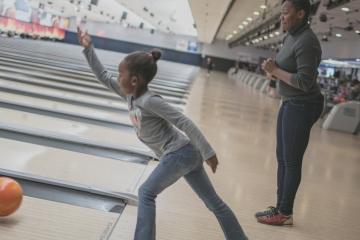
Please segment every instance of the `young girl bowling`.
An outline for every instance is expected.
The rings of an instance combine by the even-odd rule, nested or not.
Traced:
[[[85,48],[83,51],[90,66],[99,81],[124,99],[128,104],[130,118],[134,126],[138,138],[152,150],[160,160],[158,165],[139,189],[138,196],[138,212],[134,240],[155,240],[155,214],[156,210],[155,199],[162,191],[183,177],[208,208],[214,213],[220,225],[227,240],[243,240],[247,239],[233,212],[222,200],[215,191],[203,167],[203,160],[207,163],[215,174],[218,163],[217,157],[213,149],[200,131],[191,120],[169,104],[161,97],[148,89],[148,85],[157,73],[157,62],[161,56],[161,51],[153,50],[149,52],[139,51],[131,53],[124,58],[119,65],[119,78],[114,77],[106,70],[97,57],[89,35],[78,27],[78,36],[80,44]]]

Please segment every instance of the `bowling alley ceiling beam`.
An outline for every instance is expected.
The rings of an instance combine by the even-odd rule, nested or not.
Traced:
[[[231,8],[235,0],[219,0],[215,1],[209,0],[189,0],[189,4],[194,18],[195,23],[197,27],[198,35],[198,40],[205,43],[212,43],[227,14]]]

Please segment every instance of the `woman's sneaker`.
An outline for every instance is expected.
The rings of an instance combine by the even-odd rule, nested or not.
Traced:
[[[257,218],[265,216],[273,215],[277,213],[278,213],[278,209],[272,206],[269,206],[266,210],[262,211],[256,213],[255,216]]]
[[[265,224],[272,225],[282,226],[285,225],[293,225],[293,219],[292,215],[284,215],[279,212],[276,213],[272,215],[262,216],[257,218],[258,222]]]

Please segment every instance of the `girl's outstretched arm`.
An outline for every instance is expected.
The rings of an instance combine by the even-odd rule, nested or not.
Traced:
[[[177,109],[166,102],[164,99],[157,95],[151,97],[145,106],[146,109],[150,111],[169,122],[185,133],[189,138],[191,142],[200,152],[203,158],[215,173],[218,162],[215,152],[197,126],[187,117]]]
[[[125,99],[126,97],[122,90],[121,90],[120,86],[116,77],[110,73],[109,72],[103,65],[98,58],[95,52],[94,48],[92,44],[91,37],[87,34],[89,33],[82,31],[78,26],[78,35],[79,43],[86,49],[82,50],[85,55],[89,65],[91,68],[97,79],[105,86],[120,96]]]

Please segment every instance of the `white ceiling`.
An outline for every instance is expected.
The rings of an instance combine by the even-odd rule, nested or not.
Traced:
[[[197,26],[198,32],[198,40],[207,43],[211,43],[214,39],[220,24],[226,12],[232,1],[230,0],[188,0]]]
[[[140,23],[144,23],[144,28],[150,28],[165,32],[185,35],[196,36],[200,42],[211,43],[214,39],[227,40],[231,41],[237,38],[241,32],[252,26],[256,21],[260,21],[262,12],[271,10],[273,6],[282,0],[137,0],[98,0],[98,6],[92,6],[91,11],[87,8],[91,0],[74,0],[72,4],[70,0],[28,0],[33,7],[38,7],[39,3],[44,3],[46,12],[47,11],[67,17],[74,16],[82,17],[86,16],[88,20],[115,23],[119,23],[121,15],[125,10],[128,14],[127,19],[121,23],[125,26],[139,27]],[[355,34],[355,30],[360,30],[360,11],[356,12],[351,11],[355,9],[360,9],[360,0],[353,0],[349,3],[335,9],[329,11],[322,5],[329,0],[323,0],[316,15],[313,19],[312,24],[314,31],[320,35],[329,34],[330,26],[333,26],[332,32],[334,36],[329,36],[329,40],[337,41],[345,39],[354,39],[360,36]],[[280,40],[281,36],[267,40],[257,44],[259,46],[270,43],[274,43]],[[353,23],[354,31],[348,32],[337,27],[346,27],[349,21]],[[319,22],[319,15],[326,12],[329,20],[325,23]],[[340,9],[343,7],[349,7],[351,12],[347,13]],[[265,3],[268,4],[265,10],[259,7]],[[335,37],[336,32],[342,34],[342,38]],[[249,23],[246,27],[242,21],[246,21]],[[254,15],[255,11],[259,12],[260,16]],[[243,25],[244,29],[238,28],[239,24]],[[252,17],[252,22],[246,19]],[[79,1],[81,2],[79,9],[78,7]],[[196,28],[193,26],[196,22]],[[230,39],[230,34],[233,35]]]
[[[360,0],[352,0],[352,1],[339,7],[335,8],[331,10],[327,10],[326,7],[321,4],[319,8],[316,16],[314,16],[312,23],[312,28],[320,37],[323,35],[328,35],[329,41],[333,41],[350,40],[359,39],[359,48],[360,46],[360,36],[354,31],[360,31]],[[324,23],[319,20],[320,14],[325,13],[328,17],[328,21]],[[344,28],[349,25],[349,22],[351,22],[354,29],[350,32],[340,28]],[[341,9],[345,7],[349,8],[350,12],[346,12]],[[340,34],[343,36],[340,38],[336,37],[336,34]],[[329,36],[330,28],[332,28],[331,33],[332,36]],[[357,12],[353,11],[357,9]]]
[[[222,25],[216,38],[220,39],[224,39],[231,34],[233,35],[233,38],[242,31],[246,31],[246,28],[250,27],[256,19],[260,17],[263,12],[269,10],[271,6],[275,5],[280,0],[267,0],[267,9],[261,9],[260,6],[265,4],[265,0],[237,0],[231,9],[226,17],[224,22]],[[253,15],[256,10],[260,15]],[[240,24],[245,28],[241,29],[238,27]],[[248,25],[244,25],[243,22],[244,21],[248,22]],[[250,17],[252,21],[246,19]],[[238,33],[234,33],[235,30]]]
[[[122,0],[116,0],[121,4],[134,12],[142,18],[146,20],[156,27],[156,29],[161,31],[185,35],[197,36],[197,31],[194,27],[194,21],[191,10],[189,4],[187,0]],[[147,11],[144,10],[146,7]],[[105,0],[98,0],[103,1]]]
[[[327,10],[324,4],[328,2],[328,0],[321,0],[318,10],[312,21],[311,25],[314,32],[318,35],[321,40],[322,35],[327,35],[329,41],[355,40],[360,39],[360,35],[356,34],[355,31],[360,29],[360,0],[352,0],[348,3],[333,9]],[[233,7],[227,16],[217,36],[218,39],[225,39],[230,42],[236,39],[241,33],[241,31],[245,31],[246,29],[241,30],[237,27],[248,17],[255,18],[254,11],[261,11],[260,6],[265,1],[261,0],[237,0]],[[279,36],[260,41],[254,45],[258,46],[263,46],[268,44],[277,43],[282,40],[282,33]],[[268,5],[267,9],[270,11],[274,9],[274,6],[280,2],[279,0],[268,0]],[[328,21],[324,23],[319,20],[319,18],[322,13],[328,14]],[[355,30],[347,31],[341,28],[348,26],[348,22],[351,22]],[[348,7],[351,12],[345,12],[341,10],[344,7]],[[246,28],[252,27],[255,21],[253,20]],[[341,37],[336,37],[337,32],[343,36]],[[331,34],[329,34],[331,26],[332,28]],[[236,30],[236,35],[232,32]],[[358,12],[353,10],[358,9]],[[230,34],[233,35],[230,39]],[[258,21],[262,21],[259,18]]]
[[[38,8],[39,3],[43,3],[45,6],[44,10],[51,13],[66,17],[71,17],[76,16],[80,18],[86,16],[87,20],[104,22],[111,23],[119,23],[122,14],[125,10],[128,13],[126,21],[121,22],[125,26],[129,25],[133,27],[138,27],[142,21],[144,24],[144,28],[155,28],[153,25],[140,17],[134,12],[130,11],[115,0],[99,0],[98,5],[96,6],[92,5],[90,11],[88,8],[90,0],[81,0],[78,5],[79,0],[74,0],[72,4],[70,0],[28,0],[32,7]]]
[[[98,5],[96,6],[92,5],[91,10],[87,9],[91,0],[74,0],[72,4],[70,0],[28,0],[33,7],[38,7],[39,3],[43,3],[45,6],[45,10],[59,15],[68,17],[75,16],[82,17],[82,19],[85,15],[88,20],[112,23],[119,23],[121,15],[124,11],[128,12],[126,21],[121,23],[125,25],[129,24],[134,27],[139,27],[140,23],[144,22],[144,28],[149,28],[169,33],[173,33],[193,36],[197,36],[197,31],[194,25],[194,21],[188,0],[132,0],[98,0]],[[81,8],[78,10],[77,6]],[[144,10],[145,7],[147,11]]]

